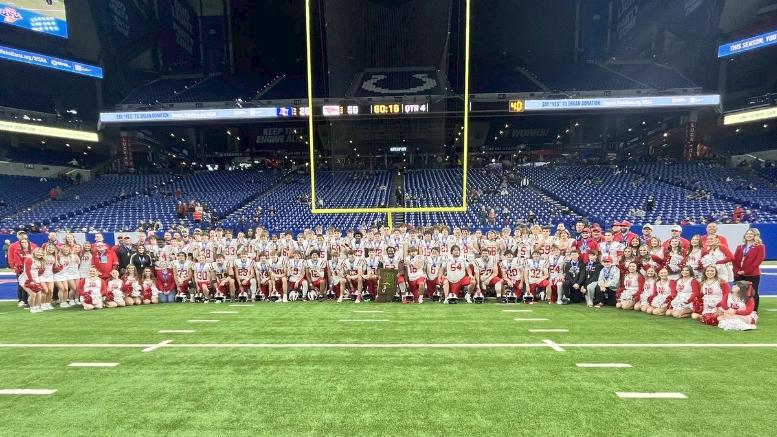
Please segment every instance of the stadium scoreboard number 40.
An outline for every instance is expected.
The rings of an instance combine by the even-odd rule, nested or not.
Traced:
[[[512,100],[510,101],[509,102],[509,112],[514,113],[519,113],[524,112],[525,107],[525,103],[524,100]]]

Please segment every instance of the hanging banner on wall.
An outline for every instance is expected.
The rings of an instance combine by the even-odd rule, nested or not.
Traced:
[[[122,161],[124,168],[133,168],[134,166],[132,153],[132,149],[131,138],[127,136],[122,136],[121,141]]]

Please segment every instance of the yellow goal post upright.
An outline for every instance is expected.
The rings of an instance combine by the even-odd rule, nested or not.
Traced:
[[[462,206],[430,207],[404,207],[382,208],[317,208],[315,175],[316,171],[316,156],[314,142],[316,137],[314,127],[314,112],[312,44],[311,0],[305,0],[307,81],[309,114],[308,119],[311,189],[311,213],[316,214],[343,214],[376,213],[387,215],[387,222],[390,226],[392,213],[421,212],[467,212],[467,182],[469,131],[470,112],[470,12],[471,0],[465,0],[465,56],[464,63],[465,67],[464,85],[463,144],[462,167],[463,172],[462,189]]]

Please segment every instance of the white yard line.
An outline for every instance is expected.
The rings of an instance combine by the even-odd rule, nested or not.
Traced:
[[[631,368],[633,365],[622,363],[577,363],[576,366],[580,368]]]
[[[150,346],[142,350],[141,352],[150,352],[158,348],[166,345],[171,343],[173,341],[171,340],[165,340],[156,345]]]
[[[56,392],[56,389],[0,389],[0,395],[50,395]]]
[[[340,322],[389,322],[391,321],[388,319],[340,319]]]
[[[196,331],[194,330],[161,330],[157,332],[162,334],[167,333],[177,333],[186,334],[193,333]]]
[[[119,365],[119,363],[72,363],[67,366],[70,367],[115,367]]]
[[[547,339],[546,339],[542,342],[549,346],[555,351],[560,352],[565,352],[565,350],[558,345],[552,341]]]
[[[687,399],[687,396],[681,393],[672,392],[658,393],[650,393],[628,392],[616,392],[617,396],[621,398],[642,399]]]

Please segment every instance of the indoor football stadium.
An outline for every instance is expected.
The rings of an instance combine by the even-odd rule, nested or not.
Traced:
[[[772,436],[777,348],[777,16],[777,0],[269,0],[0,0],[0,367],[0,436],[625,436]]]

